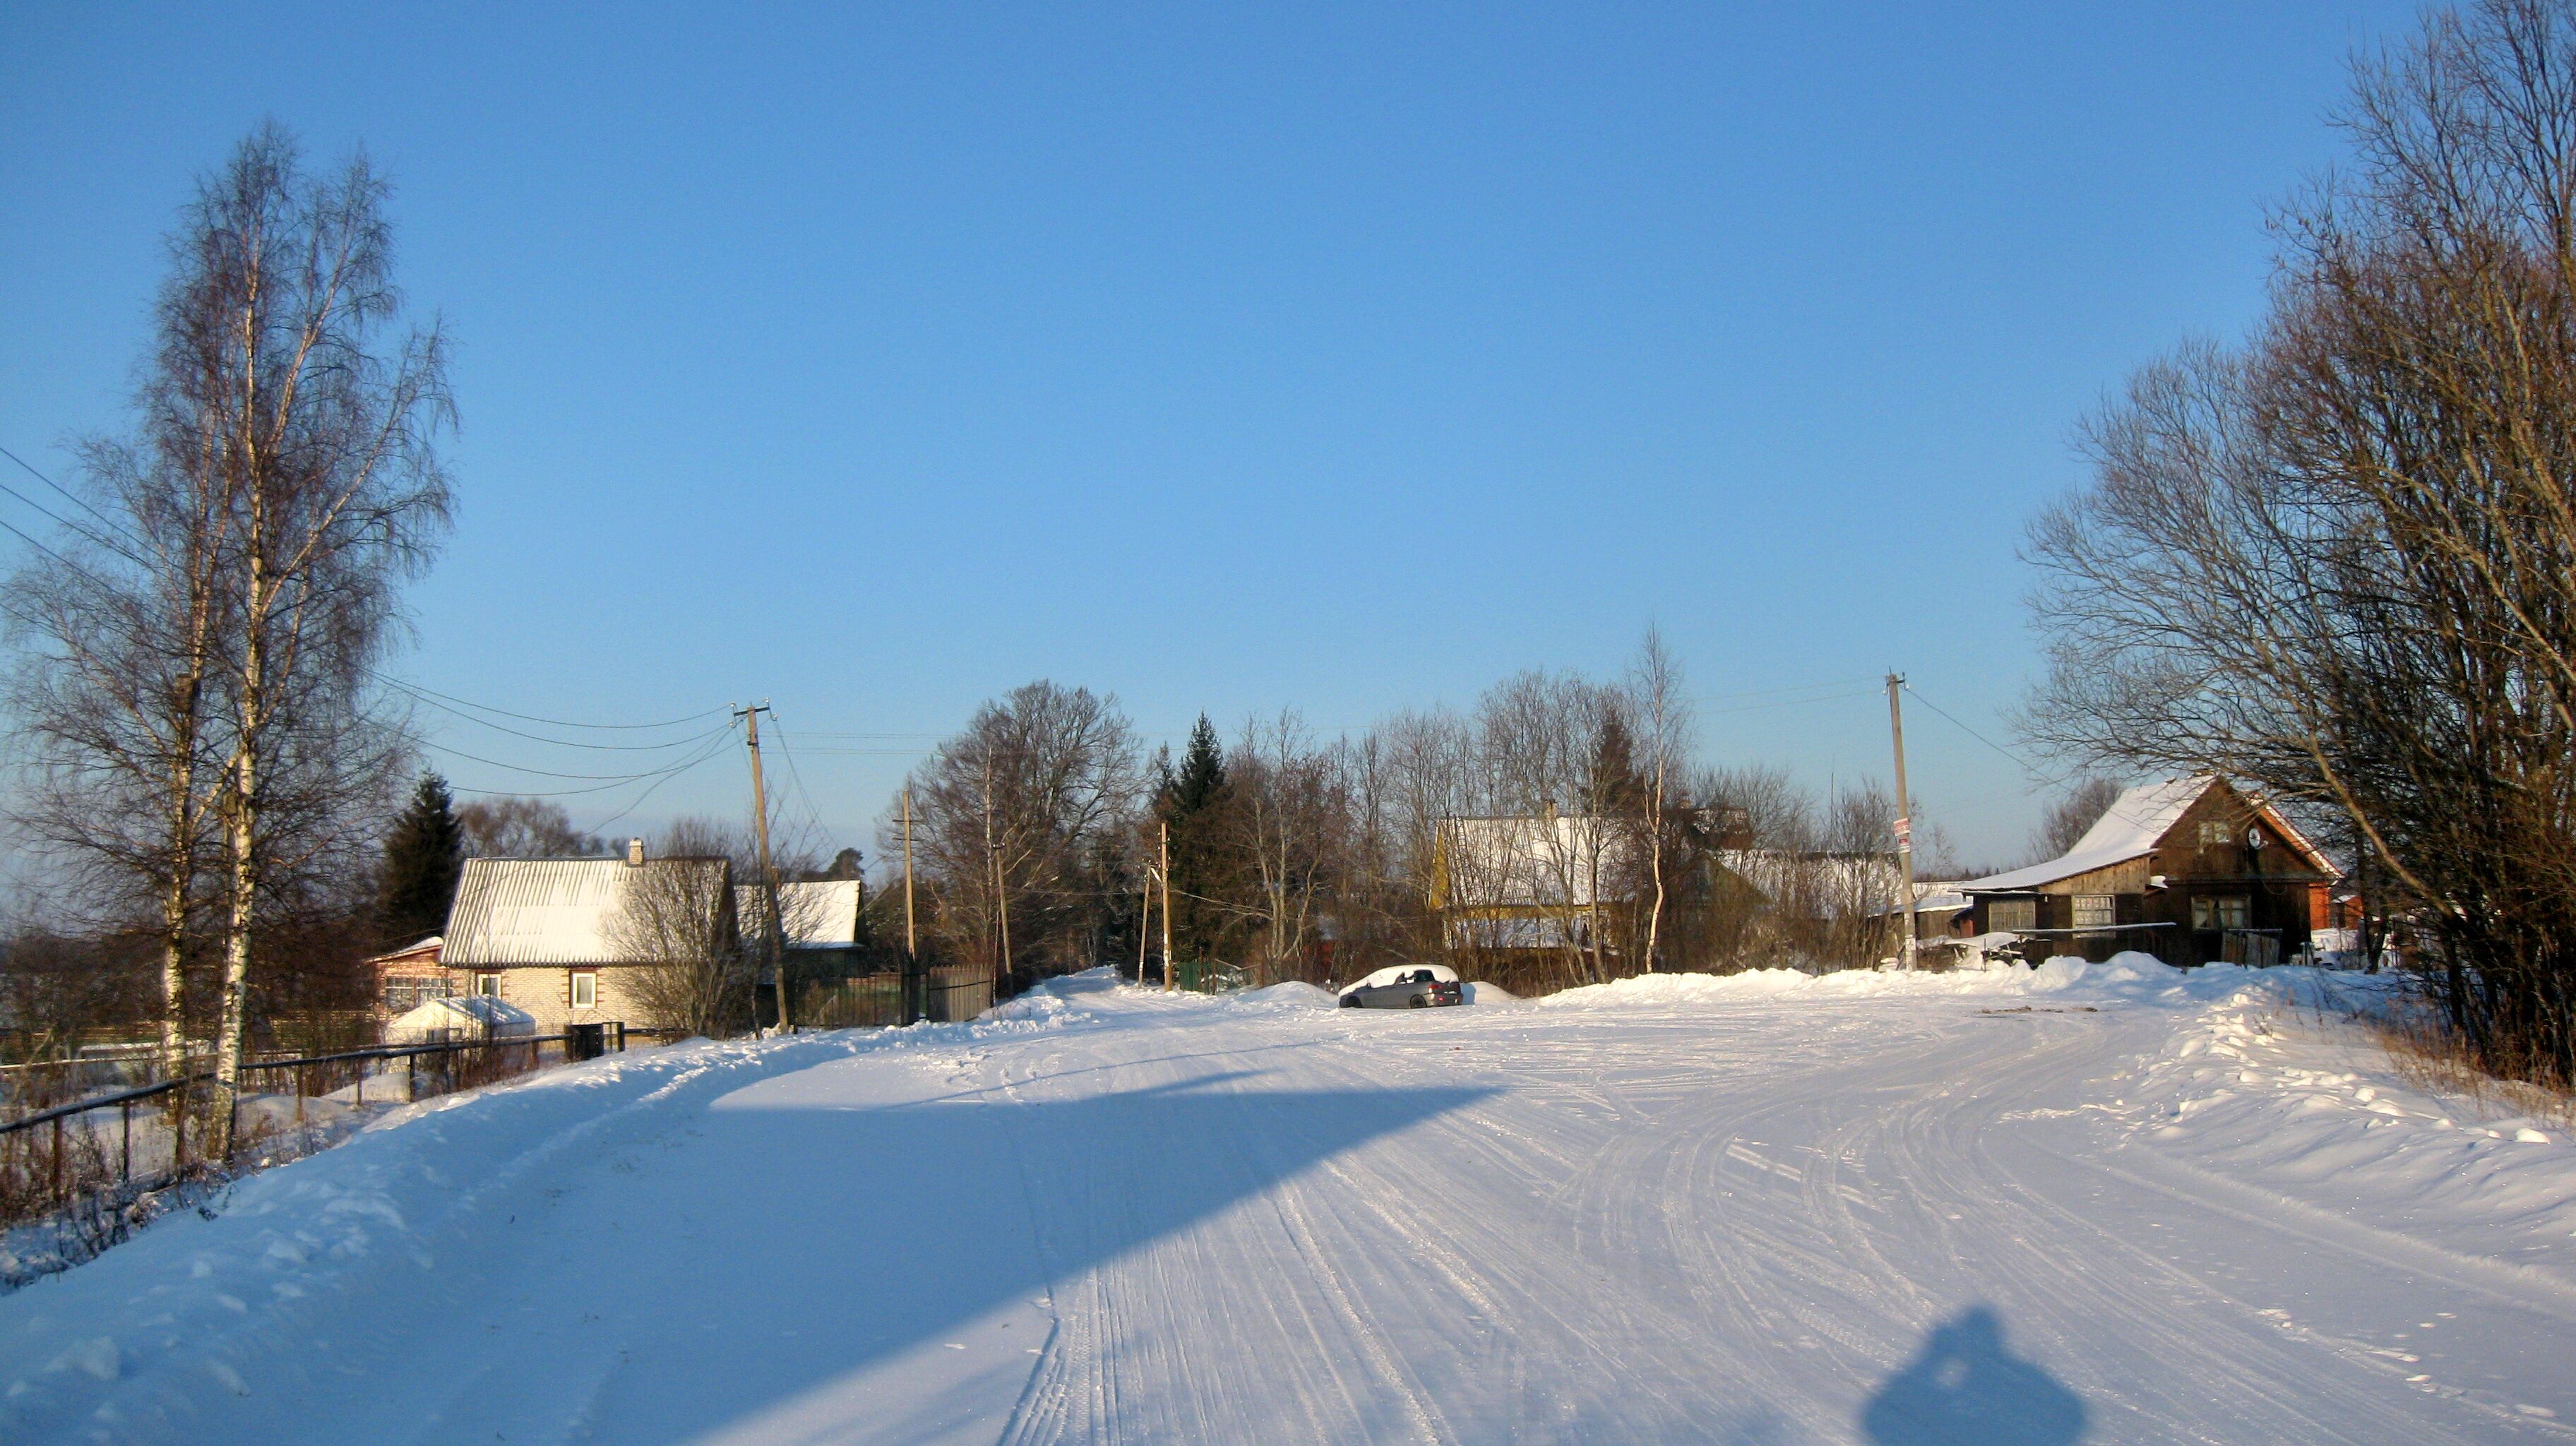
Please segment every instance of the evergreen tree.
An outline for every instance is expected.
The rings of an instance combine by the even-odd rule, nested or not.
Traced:
[[[1196,722],[1177,773],[1167,769],[1157,812],[1170,829],[1173,949],[1176,960],[1223,959],[1232,941],[1237,916],[1207,901],[1229,898],[1225,831],[1231,798],[1221,745],[1210,721],[1203,713]]]
[[[446,781],[434,772],[424,775],[387,840],[379,897],[379,928],[388,947],[398,947],[443,931],[455,894],[464,857],[464,833],[456,817]]]

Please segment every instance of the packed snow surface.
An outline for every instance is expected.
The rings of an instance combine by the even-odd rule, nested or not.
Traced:
[[[2305,1001],[2336,983],[2298,970],[2177,972],[2135,956],[1970,974],[1642,978],[1500,1008],[1344,1012],[1304,985],[1211,1000],[1136,990],[1090,975],[1007,1004],[979,1023],[631,1053],[393,1112],[336,1149],[245,1181],[213,1219],[176,1216],[92,1263],[0,1299],[0,1441],[828,1443],[1063,1442],[2465,1442],[2576,1437],[2576,1150],[2550,1120],[2496,1119],[2410,1089]]]

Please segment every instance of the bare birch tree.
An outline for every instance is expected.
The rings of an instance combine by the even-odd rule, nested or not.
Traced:
[[[1343,854],[1348,815],[1333,758],[1320,749],[1296,712],[1284,709],[1272,719],[1247,721],[1230,762],[1233,819],[1257,894],[1260,952],[1255,982],[1264,986],[1292,976],[1332,891]]]
[[[1691,708],[1684,687],[1680,664],[1664,643],[1658,628],[1650,626],[1630,667],[1626,682],[1629,715],[1634,719],[1641,757],[1643,852],[1651,890],[1641,967],[1649,972],[1659,968],[1662,928],[1667,908],[1668,886],[1667,860],[1672,840],[1670,812],[1676,783],[1690,753]]]
[[[451,420],[441,337],[435,328],[395,333],[402,301],[393,281],[386,183],[360,158],[327,178],[306,174],[294,141],[272,125],[254,134],[199,189],[174,246],[179,265],[162,316],[166,347],[191,359],[180,397],[204,446],[223,521],[223,769],[217,804],[225,845],[223,948],[218,1006],[217,1079],[225,1102],[236,1096],[247,1034],[256,940],[275,871],[312,855],[288,844],[287,817],[317,818],[367,786],[367,773],[384,762],[381,720],[370,711],[370,670],[388,640],[398,579],[424,564],[447,519],[450,494],[434,441]]]

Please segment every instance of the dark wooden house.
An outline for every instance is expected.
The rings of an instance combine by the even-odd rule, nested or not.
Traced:
[[[2147,952],[2178,966],[2218,962],[2268,964],[2289,961],[2308,945],[2311,931],[2330,924],[2331,893],[2341,876],[2322,852],[2262,800],[2215,777],[2199,776],[2128,789],[2066,855],[2052,861],[1967,882],[1957,887],[1970,899],[1969,928],[1978,934],[2011,933],[2029,940],[2029,955],[2072,954],[2098,960],[2127,949]]]

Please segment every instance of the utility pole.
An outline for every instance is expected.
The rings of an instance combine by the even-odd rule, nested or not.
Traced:
[[[1152,898],[1155,870],[1150,864],[1145,870],[1140,889],[1139,962],[1138,983],[1141,988],[1146,981],[1149,936],[1153,919]]]
[[[774,983],[780,1032],[791,1031],[788,990],[781,948],[782,921],[779,906],[778,883],[771,856],[761,756],[757,728],[757,715],[771,710],[766,702],[736,709],[734,715],[746,719],[748,752],[754,793],[754,818],[762,885],[767,893],[764,950]]]
[[[922,1001],[916,998],[921,991],[921,972],[918,964],[914,900],[912,817],[908,787],[902,791],[906,944],[903,1009],[905,1025],[915,1022],[921,1012]]]
[[[1894,824],[1900,865],[1904,929],[1901,953],[1902,967],[1911,971],[1917,964],[1917,903],[1915,895],[1910,820],[1910,800],[1907,784],[1900,697],[1904,679],[1891,671],[1886,677],[1894,755],[1897,814]]]
[[[1175,986],[1172,964],[1172,951],[1168,822],[1163,822],[1160,832],[1160,861],[1159,874],[1162,896],[1163,986],[1166,993],[1171,992]]]

